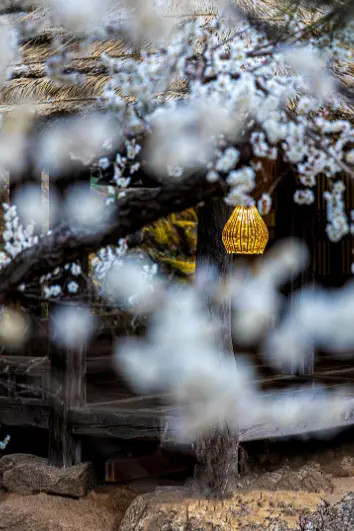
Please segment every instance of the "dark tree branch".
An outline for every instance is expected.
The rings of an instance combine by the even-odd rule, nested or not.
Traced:
[[[98,230],[93,232],[74,232],[67,222],[62,222],[48,235],[41,238],[38,244],[22,252],[8,265],[0,272],[0,305],[4,303],[11,298],[11,294],[21,284],[33,281],[56,268],[108,245],[117,244],[118,240],[139,230],[143,227],[173,212],[180,212],[212,197],[223,197],[228,189],[224,182],[208,183],[203,174],[156,189],[147,189],[131,192],[117,202],[109,222]]]

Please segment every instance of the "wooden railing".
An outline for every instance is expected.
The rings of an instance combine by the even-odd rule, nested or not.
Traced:
[[[83,394],[77,392],[74,382],[84,381],[87,367],[87,372],[95,371],[98,362],[97,358],[78,363],[74,371],[71,363],[66,363],[66,369],[61,375],[56,367],[53,372],[53,367],[48,357],[0,356],[0,375],[24,376],[30,375],[41,379],[42,392],[38,398],[22,397],[0,397],[0,423],[9,426],[30,426],[49,430],[49,454],[51,464],[59,466],[69,466],[80,461],[80,452],[75,455],[82,436],[101,437],[110,437],[127,440],[139,439],[144,440],[158,440],[162,438],[165,443],[175,443],[175,435],[172,430],[178,412],[169,405],[168,397],[152,396],[130,397],[90,404],[82,401]],[[253,426],[240,426],[240,440],[244,442],[253,440],[298,435],[320,430],[307,423],[301,425],[284,427],[263,423]],[[323,430],[343,428],[354,424],[354,399],[348,395],[348,416],[341,416],[322,426]],[[354,372],[354,368],[323,370],[315,375],[317,379],[340,379]],[[282,376],[272,378],[272,384],[294,380],[294,376]],[[58,390],[61,398],[53,400],[52,391]],[[78,405],[69,393],[77,394],[81,401]],[[55,377],[55,386],[51,384]]]

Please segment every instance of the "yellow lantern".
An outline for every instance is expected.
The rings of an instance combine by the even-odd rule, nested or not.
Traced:
[[[269,239],[269,234],[267,226],[255,206],[249,207],[245,207],[238,205],[234,210],[231,216],[225,225],[222,235],[222,239],[227,252],[231,254],[263,254],[265,248]]]

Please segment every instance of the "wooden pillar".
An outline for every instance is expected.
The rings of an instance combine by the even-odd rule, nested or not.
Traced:
[[[72,435],[70,424],[70,409],[74,407],[83,407],[86,402],[86,345],[84,344],[73,350],[51,344],[49,355],[51,364],[50,405],[49,430],[49,464],[58,467],[69,467],[80,463],[82,455],[81,441]],[[64,200],[70,186],[78,182],[86,183],[90,187],[90,169],[77,164],[74,168],[71,164],[69,174],[56,175],[55,181],[50,179],[49,188],[49,199],[54,186],[59,197]],[[71,277],[71,270],[63,272],[58,284],[65,285],[69,280],[74,280],[80,285],[79,292],[75,296],[87,289],[85,278]],[[83,272],[87,273],[88,258],[84,256],[81,265]],[[50,312],[54,311],[55,305],[51,305]],[[60,213],[64,210],[59,207]]]
[[[72,436],[70,429],[70,408],[84,406],[86,402],[86,385],[85,381],[86,367],[86,350],[84,345],[78,349],[72,350],[55,347],[51,345],[50,359],[51,363],[51,391],[49,399],[50,406],[49,429],[49,449],[48,456],[50,465],[65,468],[81,463],[81,444],[80,440]]]
[[[236,485],[238,474],[238,430],[231,430],[227,425],[220,429],[216,427],[211,428],[208,433],[198,438],[196,442],[196,451],[198,462],[195,471],[195,477],[198,487],[204,494],[213,498],[222,499],[229,497],[232,493]],[[208,201],[198,209],[198,232],[196,270],[202,268],[212,274],[217,274],[221,279],[226,278],[230,271],[232,264],[232,255],[227,254],[222,241],[222,231],[232,211],[223,200],[215,199]],[[233,356],[233,351],[231,321],[231,298],[221,303],[214,303],[206,297],[206,305],[213,321],[219,322],[221,332],[220,343],[220,355],[225,356]]]
[[[295,238],[303,242],[306,246],[310,254],[309,266],[297,276],[290,279],[290,281],[284,288],[284,294],[288,297],[290,306],[291,305],[295,294],[305,287],[311,289],[314,282],[313,257],[315,242],[316,216],[316,203],[309,205],[300,205],[294,202],[294,193],[300,187],[291,168],[279,184],[277,191],[277,205],[275,227],[275,240],[286,238]],[[304,375],[313,374],[314,368],[314,348],[312,344],[304,358],[304,362],[301,368],[298,368],[292,372]]]

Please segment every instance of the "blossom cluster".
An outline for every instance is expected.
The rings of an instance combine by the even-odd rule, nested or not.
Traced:
[[[208,6],[211,17],[190,19],[171,25],[172,17],[164,16],[175,9],[170,2],[163,5],[155,0],[142,3],[132,1],[120,10],[112,10],[112,0],[88,0],[86,9],[81,9],[81,1],[74,7],[61,0],[43,2],[56,22],[81,38],[82,44],[101,38],[117,39],[125,36],[140,44],[142,38],[149,40],[158,35],[154,50],[142,48],[140,57],[118,58],[103,54],[102,61],[110,76],[99,102],[103,108],[112,112],[120,124],[127,154],[118,153],[113,163],[114,181],[121,187],[129,186],[130,176],[140,167],[128,153],[139,148],[141,135],[149,138],[148,162],[156,172],[169,177],[187,175],[196,165],[204,168],[208,180],[226,179],[231,190],[226,199],[230,205],[255,203],[252,193],[257,179],[254,159],[276,159],[280,157],[292,165],[302,187],[294,196],[296,202],[307,205],[314,201],[313,188],[319,175],[325,175],[330,180],[353,168],[351,145],[354,130],[348,120],[331,120],[328,111],[337,109],[341,102],[336,93],[337,83],[329,69],[346,74],[353,57],[352,20],[339,28],[328,24],[328,12],[319,10],[314,31],[308,28],[295,11],[281,14],[286,33],[279,38],[279,42],[269,40],[255,24],[239,19],[231,32],[225,2],[219,1]],[[61,151],[87,162],[95,149],[90,144],[83,151],[85,126],[73,128],[72,135],[63,135],[61,131],[51,133],[41,147],[41,163],[63,162],[57,146],[62,143]],[[57,82],[81,82],[80,77],[67,68],[71,56],[64,45],[47,63],[47,75]],[[188,89],[183,105],[170,102],[168,96],[170,84],[176,81],[188,81]],[[186,0],[180,8],[196,9],[196,2]],[[252,148],[247,161],[243,155],[243,149],[247,145]],[[103,156],[98,164],[104,169],[109,161]],[[91,131],[98,131],[98,127],[92,124]],[[266,211],[271,207],[268,199]],[[332,239],[333,230],[327,232]]]
[[[128,248],[127,244],[125,239],[120,239],[116,247],[110,246],[102,249],[95,255],[91,261],[91,265],[94,279],[99,282],[104,278],[109,270],[113,267],[117,265],[119,268],[123,263],[122,259],[126,255]]]
[[[253,205],[255,200],[251,197],[256,181],[255,164],[250,156],[248,164],[240,163],[242,147],[248,139],[254,158],[274,160],[281,157],[293,166],[303,187],[295,193],[294,200],[300,204],[310,205],[314,200],[313,188],[319,175],[325,175],[330,180],[340,176],[346,168],[351,171],[352,159],[350,152],[353,129],[348,120],[330,120],[328,110],[339,107],[335,78],[329,73],[328,66],[344,69],[353,58],[350,29],[353,24],[332,32],[331,39],[324,29],[306,40],[307,28],[296,15],[289,17],[285,14],[284,19],[289,34],[280,47],[273,44],[251,24],[243,21],[235,32],[222,43],[221,35],[228,35],[228,27],[221,17],[217,16],[201,23],[195,20],[181,25],[166,45],[153,52],[141,52],[141,60],[130,59],[123,62],[103,55],[103,60],[110,70],[111,76],[101,103],[120,114],[127,133],[152,135],[156,145],[156,156],[153,140],[150,144],[154,168],[160,164],[162,173],[170,166],[179,166],[182,174],[191,165],[205,165],[208,181],[225,178],[231,188],[226,200],[230,204]],[[188,79],[188,95],[184,106],[154,97],[159,93],[164,92],[172,79]],[[208,134],[206,119],[198,127],[197,103],[201,113],[209,112],[214,117],[213,109],[225,109],[229,120],[219,111],[219,120],[213,120],[214,131]],[[326,230],[329,238],[337,242],[338,231]],[[172,125],[169,138],[166,138],[165,124]],[[265,212],[269,212],[270,202],[268,197]],[[130,97],[135,99],[133,106],[128,103]],[[195,57],[197,49],[197,59],[192,62],[188,58]],[[204,144],[208,157],[202,154]],[[211,145],[207,134],[214,138]],[[201,154],[192,160],[191,154]],[[291,109],[295,100],[295,112]],[[118,86],[122,95],[116,93]],[[329,217],[328,224],[333,225]]]
[[[3,204],[4,212],[5,229],[2,234],[3,244],[3,249],[0,253],[0,269],[9,264],[14,257],[24,250],[36,245],[39,241],[39,236],[35,234],[35,225],[32,221],[25,227],[20,224],[16,205]],[[121,278],[123,269],[127,267],[124,260],[127,254],[128,246],[125,239],[121,239],[116,246],[109,246],[101,249],[91,258],[91,273],[99,295],[103,294],[112,302],[112,292],[103,291],[103,286],[106,276],[115,277],[111,274],[119,269]],[[47,274],[40,277],[39,281],[45,298],[58,298],[66,293],[74,295],[79,292],[82,269],[80,263],[72,262],[56,268]],[[147,279],[152,279],[157,273],[157,264],[149,264],[142,262],[136,265],[136,272],[137,278],[141,278],[143,282]],[[129,306],[135,306],[138,289],[136,281],[131,286],[131,292],[126,296]],[[18,289],[23,292],[28,288],[25,284],[21,284]],[[117,291],[117,280],[115,280],[115,291]],[[46,234],[50,235],[51,231]]]
[[[97,288],[98,294],[106,300],[110,305],[114,307],[118,306],[126,308],[142,309],[146,310],[151,304],[150,298],[154,290],[154,284],[153,280],[156,276],[158,272],[158,267],[156,263],[151,263],[147,262],[144,256],[140,254],[134,259],[128,255],[128,246],[125,239],[121,239],[116,246],[111,246],[101,249],[91,261],[92,271],[92,276]]]
[[[38,243],[38,237],[34,233],[34,224],[29,224],[25,227],[21,224],[20,224],[17,213],[16,206],[11,206],[5,203],[2,206],[4,210],[5,231],[2,233],[3,245],[3,250],[0,254],[0,267],[7,265],[11,260],[22,251]]]
[[[113,179],[117,187],[122,188],[128,187],[131,181],[131,176],[139,170],[140,166],[140,162],[135,160],[142,148],[140,144],[134,138],[131,140],[126,139],[124,145],[126,153],[124,157],[121,153],[117,154],[113,163],[108,156],[101,157],[98,162],[98,167],[102,170],[106,170],[111,167],[113,167]],[[112,193],[108,194],[112,197]]]
[[[327,204],[327,217],[328,223],[326,229],[329,239],[333,242],[340,241],[343,237],[349,233],[349,227],[348,218],[345,209],[345,203],[343,198],[343,194],[345,190],[345,186],[342,181],[338,181],[333,184],[331,192],[328,191],[324,192],[324,198]]]
[[[44,295],[47,299],[57,297],[61,295],[65,292],[61,284],[63,283],[62,276],[64,270],[75,277],[79,277],[82,273],[81,266],[75,262],[71,264],[67,264],[62,268],[57,268],[52,272],[47,274],[40,277],[40,282],[42,286]],[[66,282],[66,290],[68,293],[75,294],[78,292],[79,288],[78,282],[74,280],[70,280],[69,282]],[[48,285],[50,281],[51,285]]]

